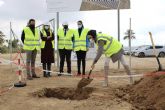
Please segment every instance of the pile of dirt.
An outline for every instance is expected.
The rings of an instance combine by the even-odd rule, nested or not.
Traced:
[[[60,99],[64,99],[77,100],[81,100],[89,98],[91,93],[94,91],[94,88],[89,87],[76,89],[74,88],[69,88],[61,87],[63,88],[58,87],[60,88],[45,88],[41,90],[37,91],[31,94],[34,96],[41,97],[46,97],[50,98],[52,97]]]
[[[127,86],[126,88],[118,88],[115,92],[118,97],[123,99],[129,102],[130,104],[131,102],[133,106],[139,110],[165,110],[165,75],[154,76],[154,75],[152,76],[143,78],[135,83],[135,84],[131,86]]]
[[[82,78],[79,82],[77,86],[77,89],[80,89],[88,85],[92,82],[93,79],[87,78]]]

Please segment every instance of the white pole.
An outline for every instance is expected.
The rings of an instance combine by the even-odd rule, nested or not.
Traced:
[[[130,19],[130,27],[129,31],[130,29],[129,34],[129,54],[130,52],[129,62],[130,66],[129,64],[131,70],[131,55],[132,57],[131,48],[131,39],[132,35],[131,24],[131,17]]]
[[[55,27],[55,19],[53,19],[53,26],[54,38],[54,51],[55,53],[55,48],[56,42],[55,44],[56,41],[55,37],[56,39],[55,34],[55,30],[56,32]],[[56,54],[54,54],[54,59],[56,56]],[[54,61],[54,67],[56,65]]]
[[[9,42],[10,54],[10,61],[12,61],[12,27],[12,23],[10,21],[10,38]],[[11,73],[13,71],[12,66],[12,62],[11,63]]]
[[[59,58],[58,45],[58,38],[57,40],[57,67],[59,70]],[[59,12],[55,13],[58,15],[56,17],[57,21],[57,30],[58,30],[59,26]],[[56,31],[57,34],[58,31],[57,31]]]

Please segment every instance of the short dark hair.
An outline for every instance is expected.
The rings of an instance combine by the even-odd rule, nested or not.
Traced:
[[[87,35],[91,35],[92,37],[96,38],[97,34],[96,35],[96,30],[90,30]]]
[[[80,23],[82,24],[84,23],[80,20],[76,23]]]
[[[30,19],[28,23],[32,22],[30,21],[35,21],[35,19]]]

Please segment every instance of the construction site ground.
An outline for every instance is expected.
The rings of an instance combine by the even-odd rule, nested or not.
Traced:
[[[109,87],[102,87],[104,76],[103,72],[104,64],[104,58],[103,56],[97,64],[95,68],[92,73],[94,79],[91,84],[86,87],[81,93],[84,98],[66,98],[61,96],[61,94],[66,95],[73,93],[77,85],[81,78],[76,76],[76,61],[72,61],[72,70],[73,76],[59,76],[55,73],[53,73],[51,78],[44,78],[43,75],[42,68],[40,64],[40,56],[38,53],[36,65],[36,74],[42,78],[31,80],[32,81],[27,80],[27,86],[20,88],[13,88],[8,90],[14,83],[18,82],[18,76],[16,73],[18,67],[15,63],[11,65],[9,59],[10,55],[1,54],[0,57],[1,62],[0,65],[0,92],[1,90],[0,99],[0,110],[94,110],[92,109],[99,110],[139,110],[137,109],[144,110],[148,108],[144,104],[143,107],[137,107],[138,105],[133,102],[137,101],[131,101],[127,98],[122,97],[127,95],[127,92],[130,96],[130,100],[132,98],[129,90],[132,90],[132,92],[136,92],[137,86],[135,90],[134,87],[135,85],[129,88],[127,85],[129,84],[129,78],[120,78],[122,77],[114,78],[109,78]],[[142,58],[132,57],[132,66],[131,64],[133,74],[143,74],[150,73],[157,70],[158,66],[155,57]],[[121,69],[117,69],[118,63],[113,64],[111,61],[110,66],[110,71],[109,76],[117,76],[126,75],[126,74],[121,64]],[[50,97],[42,95],[38,95],[40,90],[41,93],[45,88],[54,90],[56,94],[60,94],[60,96]],[[147,81],[145,80],[153,80],[151,76],[145,76],[139,88],[143,87],[143,83],[145,88]],[[161,103],[160,107],[156,108],[153,107],[153,110],[165,110],[164,105],[165,99],[160,99]],[[86,67],[86,74],[90,71],[90,66],[92,63],[92,59],[88,59]],[[165,58],[159,58],[163,67],[165,64]],[[158,78],[161,82],[165,80],[165,77],[162,77],[163,73],[161,75],[162,78]],[[143,77],[143,76],[139,77],[134,77],[134,80],[137,81]],[[53,63],[52,71],[58,71]],[[162,90],[165,90],[165,86],[159,85]],[[129,62],[129,57],[125,56],[127,62]],[[66,70],[66,63],[65,65],[65,72]],[[17,54],[13,54],[13,57]],[[25,60],[25,55],[23,55],[23,56]],[[155,83],[154,82],[153,87]],[[74,96],[77,97],[79,96]]]

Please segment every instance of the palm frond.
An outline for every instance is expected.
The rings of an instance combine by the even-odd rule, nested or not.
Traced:
[[[129,38],[129,36],[124,36],[123,40],[124,38],[124,40]]]

